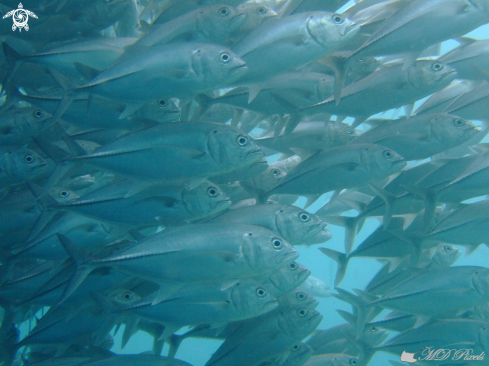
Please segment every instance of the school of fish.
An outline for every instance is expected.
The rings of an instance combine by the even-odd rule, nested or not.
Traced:
[[[190,366],[179,347],[190,338],[221,341],[201,366],[382,366],[375,356],[385,352],[397,359],[408,352],[424,358],[431,349],[465,349],[478,358],[418,360],[418,365],[489,365],[489,289],[489,266],[466,265],[463,260],[489,242],[489,145],[483,141],[489,131],[489,39],[473,39],[466,35],[489,22],[489,0],[155,0],[24,0],[0,0],[0,98],[0,365],[65,366]],[[350,259],[383,266],[364,288],[344,289],[341,282],[351,273]],[[298,254],[313,251],[325,270],[336,270],[335,283],[327,284],[321,272],[312,274]],[[140,331],[154,339],[137,354],[117,353]],[[319,324],[336,313],[332,300],[351,305],[351,311],[337,310],[344,323],[325,329]],[[13,11],[23,7],[33,13],[25,30],[12,28]],[[367,220],[379,227],[355,242]],[[331,234],[337,226],[344,228],[344,237]],[[315,309],[325,303],[329,313]]]

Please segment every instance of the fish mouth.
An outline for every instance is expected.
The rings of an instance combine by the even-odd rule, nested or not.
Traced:
[[[231,199],[227,198],[228,199],[218,201],[212,208],[213,208],[213,211],[217,209],[224,209],[229,207],[233,204],[232,203]]]
[[[314,309],[319,305],[319,301],[316,299],[309,301],[306,306],[310,309]]]
[[[441,75],[440,80],[440,81],[444,80],[449,77],[450,77],[455,74],[456,76],[457,72],[456,70],[451,70]]]
[[[355,31],[359,31],[360,29],[360,25],[356,24],[357,23],[352,23],[351,25],[343,29],[340,33],[343,36],[348,35],[350,33]]]
[[[307,278],[311,275],[311,271],[307,269],[302,270],[297,276],[297,281],[303,281],[307,280]]]
[[[397,166],[398,165],[402,165],[407,163],[405,159],[400,159],[400,160],[393,162],[390,167],[393,168]]]
[[[244,20],[243,18],[245,15],[245,13],[239,13],[237,14],[231,18],[230,25],[235,23],[236,21],[240,20]]]
[[[237,73],[244,72],[249,69],[247,67],[245,62],[240,62],[239,64],[230,70],[230,74],[235,74]]]
[[[296,251],[292,251],[294,252],[288,253],[287,254],[280,256],[275,257],[277,265],[278,264],[283,264],[290,263],[294,261],[299,257],[299,253]]]
[[[279,304],[278,300],[272,300],[264,304],[263,309],[273,309],[278,307],[279,305]]]
[[[260,148],[256,148],[258,149],[255,149],[249,152],[245,155],[245,158],[254,157],[256,155],[260,155],[260,157],[263,153],[262,154],[262,149]]]

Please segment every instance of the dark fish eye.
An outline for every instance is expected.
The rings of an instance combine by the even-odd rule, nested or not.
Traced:
[[[241,136],[238,136],[236,140],[239,146],[243,147],[247,145],[249,141],[249,139],[245,136],[239,135]]]
[[[31,155],[27,155],[24,157],[24,161],[28,164],[32,164],[34,161],[34,157]]]
[[[352,134],[353,132],[351,128],[346,128],[347,135],[348,134]]]
[[[305,299],[306,298],[306,294],[302,292],[298,292],[296,295],[296,298],[301,301]]]
[[[457,119],[455,120],[455,124],[457,127],[461,127],[465,125],[465,121],[461,120],[462,119]]]
[[[160,107],[166,107],[167,103],[167,101],[163,99],[161,100],[159,100],[158,103]]]
[[[435,71],[439,71],[443,69],[444,67],[444,65],[440,63],[434,63],[432,66],[432,70]]]
[[[305,309],[299,309],[297,312],[298,316],[301,317],[305,317],[308,313],[309,312]]]
[[[259,7],[257,10],[259,14],[264,14],[266,12],[266,8],[264,7]]]
[[[44,113],[40,110],[38,110],[34,112],[34,116],[37,118],[40,118],[44,116]]]
[[[123,295],[124,300],[130,300],[134,297],[133,296],[131,293],[127,292],[126,291]]]
[[[306,214],[308,213],[303,212],[299,214],[299,219],[303,222],[308,222],[310,219],[310,215]]]
[[[217,188],[213,187],[209,187],[207,190],[208,194],[212,197],[216,197],[218,195],[218,191]]]
[[[291,263],[290,265],[289,263],[289,268],[292,270],[296,270],[298,267],[296,263]]]
[[[363,63],[364,62],[364,58],[360,58],[359,57],[358,62]]]
[[[267,291],[262,288],[257,288],[256,290],[256,294],[259,298],[263,298],[267,295]]]
[[[300,345],[294,345],[292,349],[294,351],[296,351],[300,349]]]
[[[283,241],[281,239],[274,237],[271,242],[273,247],[275,250],[279,250],[283,248]]]
[[[280,173],[280,171],[278,169],[274,169],[271,171],[274,176],[278,176]]]
[[[219,9],[219,14],[223,17],[224,17],[228,16],[230,12],[228,8],[227,7],[223,7]]]
[[[223,52],[220,56],[220,61],[224,63],[225,63],[229,62],[231,58],[229,54],[225,52]]]
[[[357,360],[353,358],[351,358],[350,361],[350,365],[357,365]]]
[[[446,245],[445,247],[444,245],[444,250],[447,252],[451,252],[452,251],[452,247],[448,245]]]
[[[344,21],[344,17],[342,15],[338,14],[334,14],[333,17],[334,22],[337,24],[342,24]]]
[[[383,153],[384,157],[386,157],[388,159],[392,158],[395,155],[389,150],[385,150]]]
[[[69,197],[70,193],[68,191],[64,190],[63,190],[59,192],[59,196],[62,198],[64,198]]]
[[[374,326],[372,327],[371,328],[372,333],[373,332],[377,332],[378,328]]]

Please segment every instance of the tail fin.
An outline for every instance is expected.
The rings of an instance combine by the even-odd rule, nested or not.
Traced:
[[[337,216],[320,216],[321,219],[333,225],[341,226],[345,228],[345,255],[349,255],[351,253],[353,246],[356,234],[356,230],[361,219],[359,216],[355,217]]]
[[[8,62],[9,66],[3,83],[4,87],[9,85],[11,80],[21,63],[23,56],[18,53],[6,43],[4,42],[2,45],[3,52]]]
[[[168,358],[174,358],[182,342],[185,338],[181,335],[174,334],[170,336],[165,340],[168,342],[169,346]]]
[[[93,259],[92,256],[87,253],[82,249],[62,234],[56,233],[59,241],[63,247],[73,260],[76,266],[75,272],[70,280],[67,285],[58,303],[58,305],[65,301],[78,287],[92,271],[95,267],[92,263]]]
[[[337,263],[337,268],[334,286],[336,287],[340,284],[344,277],[345,276],[349,260],[350,257],[346,257],[346,255],[344,254],[331,249],[325,248],[319,248],[320,251],[332,259]]]
[[[52,122],[53,123],[57,122],[62,116],[70,106],[74,99],[74,94],[73,90],[72,90],[74,86],[70,79],[56,70],[52,68],[48,67],[48,70],[52,77],[56,82],[62,88],[64,92],[63,96],[60,102],[53,115]]]

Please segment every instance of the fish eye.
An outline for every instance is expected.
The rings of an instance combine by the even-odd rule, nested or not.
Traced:
[[[228,16],[230,12],[228,7],[223,7],[219,9],[219,14],[223,17],[224,17]]]
[[[452,247],[448,245],[445,245],[444,248],[445,251],[449,253],[450,252],[452,251]]]
[[[307,297],[305,293],[301,292],[299,292],[296,294],[296,298],[301,301],[305,299]]]
[[[268,294],[266,290],[262,288],[257,288],[256,290],[256,294],[259,298],[263,298],[267,296],[267,294]]]
[[[349,364],[354,366],[357,365],[357,360],[353,358],[351,358],[349,362],[351,363]]]
[[[271,242],[273,247],[275,250],[279,250],[283,248],[283,241],[281,239],[274,237]]]
[[[28,164],[32,164],[34,161],[34,157],[31,155],[27,155],[24,157],[24,161]]]
[[[344,21],[344,17],[342,15],[338,14],[334,14],[333,17],[333,21],[337,24],[342,24]]]
[[[455,120],[455,124],[457,127],[461,127],[465,125],[465,121],[461,120],[462,119],[457,119]]]
[[[305,317],[308,313],[309,312],[305,309],[299,309],[297,312],[298,316],[301,317]]]
[[[270,172],[272,172],[272,175],[277,176],[281,173],[280,172],[278,169],[274,169]]]
[[[69,191],[65,190],[63,190],[59,192],[59,196],[62,198],[65,198],[70,196],[70,195]]]
[[[308,213],[303,212],[301,213],[300,213],[298,217],[299,217],[299,219],[303,222],[308,222],[310,219],[310,215],[306,214]]]
[[[236,140],[239,146],[243,147],[247,145],[248,145],[249,139],[245,136],[241,135],[239,136],[238,136]]]
[[[298,266],[295,262],[290,264],[289,263],[289,267],[291,270],[295,270],[299,267]]]
[[[225,52],[221,53],[220,57],[220,61],[224,63],[228,63],[231,59],[231,57],[229,53]]]
[[[34,116],[37,118],[40,118],[44,116],[44,115],[43,111],[39,110],[38,110],[34,112]]]
[[[358,62],[363,63],[364,62],[364,58],[360,58],[359,57]]]
[[[432,70],[435,71],[439,71],[443,69],[444,67],[444,65],[440,63],[434,63],[432,66]]]
[[[266,8],[264,7],[259,7],[257,10],[257,11],[259,14],[263,14],[266,13]]]
[[[167,103],[167,101],[163,99],[158,101],[158,105],[161,107],[166,107]]]
[[[209,195],[209,196],[214,197],[218,196],[218,192],[217,188],[211,186],[211,187],[208,188],[207,191]]]
[[[347,129],[346,127],[346,133],[348,134],[352,134],[353,133],[352,129],[348,127]]]
[[[130,300],[134,297],[133,296],[131,293],[127,292],[126,291],[123,295],[123,299],[126,300]]]
[[[292,348],[293,351],[296,351],[300,349],[300,345],[294,345]]]
[[[393,152],[389,150],[385,150],[383,153],[384,157],[386,157],[388,159],[392,158],[394,156]]]
[[[373,332],[377,332],[378,328],[374,326],[372,327],[371,328],[372,333]]]

